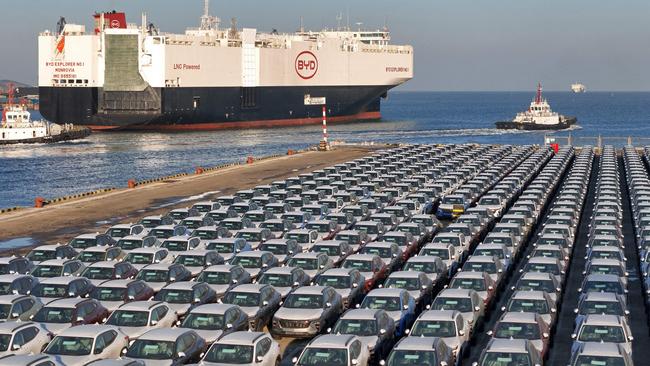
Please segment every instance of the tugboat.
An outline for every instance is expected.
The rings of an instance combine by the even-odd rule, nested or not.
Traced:
[[[76,126],[69,124],[59,125],[42,120],[36,121],[31,120],[31,114],[24,105],[14,105],[12,91],[10,88],[9,99],[2,112],[2,119],[0,122],[0,145],[24,143],[49,143],[84,138],[91,134],[90,128]]]
[[[514,119],[510,121],[502,121],[496,122],[496,128],[499,129],[538,130],[559,130],[568,128],[576,124],[578,118],[564,116],[552,111],[546,99],[542,99],[542,87],[540,82],[538,85],[536,97],[531,103],[527,111],[518,113]]]

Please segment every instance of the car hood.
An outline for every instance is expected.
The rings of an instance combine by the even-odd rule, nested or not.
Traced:
[[[374,272],[369,271],[367,272],[360,272],[360,273],[366,280],[374,278]]]
[[[121,326],[123,327],[119,327],[121,331],[127,335],[130,339],[134,339],[139,337],[141,336],[148,331],[154,329],[153,327],[146,327],[148,326],[140,327],[127,327]]]
[[[318,274],[319,270],[304,270],[305,273],[312,279]]]
[[[176,315],[182,316],[186,314],[190,309],[192,306],[191,304],[175,303],[168,303],[168,306],[178,314]]]
[[[105,307],[108,311],[112,313],[114,311],[120,306],[125,303],[122,301],[100,301],[101,305]]]
[[[77,365],[81,366],[93,360],[94,358],[92,354],[81,356],[71,356],[53,355],[49,355],[49,357],[54,358],[58,362],[64,365],[69,366],[77,366]]]
[[[396,324],[399,323],[399,322],[402,317],[402,312],[400,311],[387,311],[387,314],[393,319]]]
[[[186,269],[190,271],[193,277],[195,277],[199,275],[204,268],[205,267],[199,266],[186,266]]]
[[[461,342],[460,338],[458,337],[441,337],[441,338],[451,349],[455,349],[455,348],[460,346]]]
[[[231,285],[228,284],[220,285],[209,284],[210,287],[217,293],[217,297],[219,298],[223,297],[223,296],[228,289],[229,289]]]
[[[173,364],[173,360],[151,360],[147,359],[131,358],[124,358],[126,359],[133,360],[137,360],[142,362],[147,366],[172,366]]]
[[[143,268],[149,264],[132,264],[134,268],[135,268],[139,271]]]
[[[169,283],[165,282],[144,282],[153,289],[156,293],[158,292]]]
[[[282,264],[283,263],[286,261],[287,257],[287,255],[275,255],[275,256],[278,260],[278,262]]]
[[[200,336],[205,340],[207,344],[211,344],[215,342],[220,338],[221,338],[223,334],[223,330],[201,330],[186,328],[180,328],[183,329],[194,330]]]
[[[90,281],[94,286],[98,286],[103,282],[108,281],[105,279],[89,279],[89,283]],[[69,356],[72,357],[81,357],[79,356]]]
[[[253,317],[257,314],[260,309],[260,307],[240,307],[242,311],[244,311],[249,317]]]
[[[418,290],[414,290],[410,291],[407,291],[410,295],[412,297],[418,302],[421,296],[421,292]]]
[[[70,328],[72,325],[69,323],[38,323],[41,325],[49,332],[55,334],[55,335],[61,332],[66,329]]]
[[[282,298],[285,298],[293,289],[293,287],[274,287],[280,294]]]
[[[250,274],[251,278],[255,278],[260,275],[261,271],[262,273],[262,268],[244,268],[244,270],[245,270]]]
[[[349,297],[351,293],[351,289],[347,288],[349,289],[335,289],[336,292],[341,295],[342,298],[345,299]]]
[[[44,305],[46,305],[51,302],[62,298],[44,297],[37,297],[38,300]]]
[[[274,319],[291,320],[309,320],[316,319],[320,318],[323,312],[323,309],[301,309],[287,308],[281,307],[274,315]]]
[[[224,261],[229,261],[227,260],[233,259],[231,258],[235,255],[232,253],[219,253],[224,259]]]
[[[360,340],[371,350],[374,350],[379,340],[379,337],[375,335],[376,336],[359,336]]]

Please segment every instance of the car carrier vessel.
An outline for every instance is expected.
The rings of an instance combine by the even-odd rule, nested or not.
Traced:
[[[229,27],[222,28],[218,18],[210,15],[207,0],[199,28],[188,28],[184,34],[162,33],[142,15],[141,25],[127,24],[125,13],[107,12],[94,14],[94,29],[88,32],[84,25],[66,23],[62,17],[55,32],[45,31],[38,36],[40,112],[45,118],[55,123],[72,123],[89,126],[94,129],[127,129],[184,130],[265,127],[319,123],[322,118],[322,105],[326,106],[329,122],[380,119],[380,99],[387,96],[388,90],[409,80],[413,75],[413,48],[408,45],[392,45],[387,27],[377,31],[352,30],[348,27],[314,32],[302,30],[285,35],[275,30],[264,34],[253,28],[238,28],[234,18]]]

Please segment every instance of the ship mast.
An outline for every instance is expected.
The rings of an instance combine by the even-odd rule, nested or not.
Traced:
[[[537,104],[541,104],[542,102],[542,87],[540,82],[538,82],[537,92],[536,94],[535,103]]]
[[[209,15],[209,0],[204,0],[204,10],[203,14],[200,19],[201,20],[200,27],[201,30],[214,30],[218,29],[220,21],[218,17]]]

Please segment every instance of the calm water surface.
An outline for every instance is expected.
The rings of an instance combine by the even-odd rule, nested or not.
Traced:
[[[298,149],[317,144],[320,138],[320,126],[204,132],[172,133],[97,133],[84,140],[55,144],[0,146],[0,207],[32,204],[35,196],[55,197],[107,187],[124,187],[128,179],[140,180],[183,172],[192,172],[196,166],[214,166],[228,161],[242,160],[248,155],[259,156],[285,152],[289,148]],[[517,112],[527,108],[534,93],[492,93],[394,92],[382,105],[383,121],[332,125],[328,128],[331,138],[352,142],[458,143],[467,142],[513,144],[539,144],[543,142],[544,132],[508,132],[494,129],[494,121],[512,118]],[[553,109],[563,114],[577,116],[579,127],[571,132],[574,138],[593,136],[621,136],[650,137],[650,112],[647,107],[650,103],[650,93],[589,93],[581,94],[545,92]],[[582,139],[578,143],[595,143],[594,139]],[[622,145],[624,140],[604,140]]]

